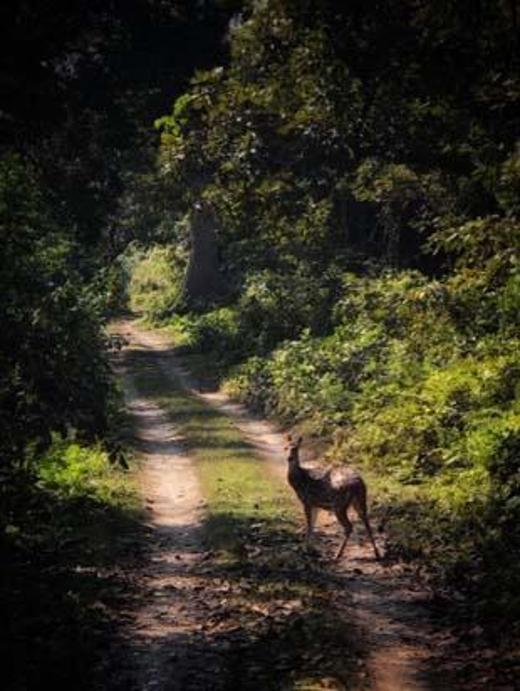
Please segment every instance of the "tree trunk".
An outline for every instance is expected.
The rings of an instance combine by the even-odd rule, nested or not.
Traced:
[[[225,293],[225,285],[219,270],[214,214],[206,207],[196,209],[192,212],[190,225],[191,247],[189,260],[183,289],[184,301],[189,309],[194,309],[215,301]]]

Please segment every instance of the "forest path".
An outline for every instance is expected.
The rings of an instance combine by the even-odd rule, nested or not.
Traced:
[[[329,559],[340,537],[337,525],[325,514],[318,525],[316,567],[311,559],[307,581],[320,584],[319,606],[337,630],[332,641],[318,630],[311,636],[295,637],[293,629],[304,627],[308,612],[286,582],[273,602],[266,601],[263,580],[274,577],[268,569],[250,567],[233,580],[214,562],[212,552],[205,551],[201,529],[205,505],[197,477],[196,466],[175,429],[175,422],[153,401],[137,392],[136,378],[159,372],[161,378],[230,418],[248,444],[265,463],[265,472],[277,484],[285,473],[284,435],[270,423],[252,418],[243,407],[231,402],[222,393],[198,391],[189,372],[181,364],[169,338],[160,332],[145,330],[132,321],[121,321],[113,328],[125,341],[116,367],[124,383],[127,405],[133,417],[142,458],[142,486],[148,512],[152,539],[151,557],[142,574],[142,596],[128,634],[130,664],[124,688],[162,689],[371,689],[382,691],[465,688],[452,685],[447,676],[432,675],[432,670],[450,642],[450,636],[432,624],[427,602],[430,596],[401,565],[390,566],[377,562],[358,524],[341,565]],[[345,671],[331,674],[333,658],[344,651]],[[294,576],[294,583],[303,575],[295,569]],[[310,604],[316,593],[306,595]],[[303,673],[298,681],[298,666]],[[289,646],[286,654],[279,648]],[[337,640],[340,630],[344,640]],[[262,591],[260,601],[254,599]]]

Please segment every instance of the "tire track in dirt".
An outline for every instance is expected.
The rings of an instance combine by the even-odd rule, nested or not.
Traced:
[[[129,615],[131,623],[127,632],[127,647],[114,687],[144,691],[199,688],[205,681],[199,674],[194,680],[188,665],[177,665],[177,657],[183,658],[189,663],[193,641],[192,636],[201,627],[206,615],[198,594],[204,587],[202,580],[193,574],[193,565],[204,557],[200,536],[200,529],[204,505],[193,463],[183,450],[182,443],[164,412],[149,400],[139,396],[133,384],[132,370],[123,354],[115,368],[123,384],[126,404],[136,432],[137,446],[141,459],[139,480],[147,515],[151,549],[146,567],[140,575],[141,598],[138,606]]]
[[[369,662],[370,681],[369,688],[379,691],[417,691],[440,688],[447,690],[455,688],[447,676],[435,678],[432,669],[442,647],[440,633],[432,626],[426,604],[430,596],[401,566],[390,567],[374,562],[371,551],[358,530],[349,546],[347,559],[340,565],[330,567],[334,572],[349,576],[349,590],[353,601],[356,620],[363,631],[370,649]],[[266,461],[267,469],[278,477],[285,476],[284,437],[270,423],[252,418],[243,407],[228,400],[223,394],[216,392],[204,392],[197,389],[188,371],[184,369],[172,351],[171,341],[161,333],[140,330],[132,321],[122,324],[122,332],[131,342],[147,348],[159,355],[159,364],[165,376],[179,383],[188,391],[235,420],[236,425],[246,439]],[[335,543],[339,536],[337,526],[325,513],[318,527],[320,552],[332,553],[331,543]]]

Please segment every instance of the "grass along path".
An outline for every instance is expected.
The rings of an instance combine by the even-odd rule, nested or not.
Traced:
[[[271,481],[259,463],[253,448],[244,440],[231,419],[180,388],[173,388],[160,369],[150,368],[135,376],[135,384],[141,395],[152,401],[170,416],[185,450],[196,463],[197,473],[206,502],[206,519],[204,523],[204,537],[208,546],[232,560],[248,550],[248,537],[261,527],[283,526],[289,534],[294,534],[294,520],[290,514],[290,499],[284,487]]]
[[[160,689],[357,689],[372,688],[362,652],[364,646],[359,632],[353,624],[349,586],[350,575],[329,573],[318,555],[302,550],[300,515],[295,513],[293,497],[283,483],[273,481],[251,445],[246,442],[232,418],[184,390],[172,371],[166,371],[165,362],[172,356],[168,348],[147,347],[133,333],[131,345],[121,352],[121,364],[143,456],[143,482],[152,528],[152,558],[142,574],[142,598],[136,603],[134,621],[127,634],[128,644],[121,657],[133,661],[121,675],[119,688]],[[177,484],[195,468],[203,504],[199,492],[191,493],[192,512],[185,505],[181,520],[176,512],[184,490]],[[169,493],[171,521],[166,513]]]

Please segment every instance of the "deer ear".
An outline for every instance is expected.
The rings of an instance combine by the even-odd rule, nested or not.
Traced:
[[[297,444],[299,446],[301,445],[303,441],[303,437],[301,435],[298,439]]]

